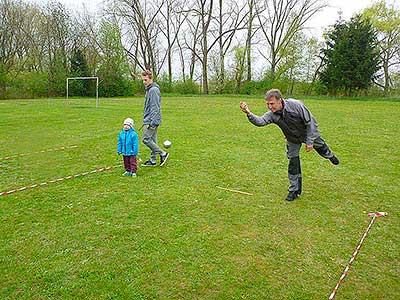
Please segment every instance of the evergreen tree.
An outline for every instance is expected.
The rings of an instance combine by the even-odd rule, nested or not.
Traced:
[[[83,77],[90,76],[87,64],[86,59],[82,52],[79,48],[75,47],[72,54],[70,61],[71,65],[70,73],[71,77]],[[88,96],[93,94],[94,92],[92,91],[93,87],[93,82],[86,80],[76,80],[70,82],[71,86],[70,87],[71,95],[78,96]]]
[[[379,53],[377,50],[377,41],[376,36],[368,20],[363,20],[357,15],[348,22],[337,22],[327,36],[326,44],[326,48],[322,50],[324,57],[324,68],[320,74],[320,79],[326,86],[331,93],[336,94],[340,92],[351,95],[367,89],[371,84],[379,67]]]

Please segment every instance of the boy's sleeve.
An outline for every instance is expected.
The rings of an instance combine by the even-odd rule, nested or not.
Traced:
[[[160,101],[161,95],[159,89],[153,88],[149,90],[150,106],[151,107],[150,111],[150,117],[151,123],[148,125],[153,126],[154,126],[159,124],[160,112]]]

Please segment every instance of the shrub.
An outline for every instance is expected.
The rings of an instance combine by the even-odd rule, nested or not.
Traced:
[[[253,94],[257,94],[259,89],[259,85],[258,82],[252,81],[245,81],[241,86],[238,91],[241,94],[245,94],[249,95]]]
[[[140,80],[132,79],[134,80],[130,80],[130,90],[133,95],[140,95],[144,93],[144,88],[145,88],[142,81]]]
[[[6,83],[10,86],[7,91],[7,98],[34,98],[43,97],[47,96],[48,92],[48,77],[47,73],[41,72],[22,72]]]
[[[180,94],[198,94],[199,92],[199,85],[191,80],[186,80],[185,82],[181,81],[180,81],[173,83],[173,91]]]

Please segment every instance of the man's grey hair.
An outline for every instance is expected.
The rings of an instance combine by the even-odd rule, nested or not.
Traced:
[[[271,97],[275,97],[278,100],[283,99],[282,95],[279,89],[272,89],[268,91],[267,91],[265,95],[265,100],[269,100]]]

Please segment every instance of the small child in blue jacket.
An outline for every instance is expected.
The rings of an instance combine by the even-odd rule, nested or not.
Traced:
[[[126,171],[122,175],[136,177],[137,167],[137,159],[136,157],[138,153],[138,135],[135,130],[133,126],[134,123],[132,118],[125,118],[123,128],[119,134],[118,139],[117,150],[118,154],[122,154],[123,156],[124,166]]]

